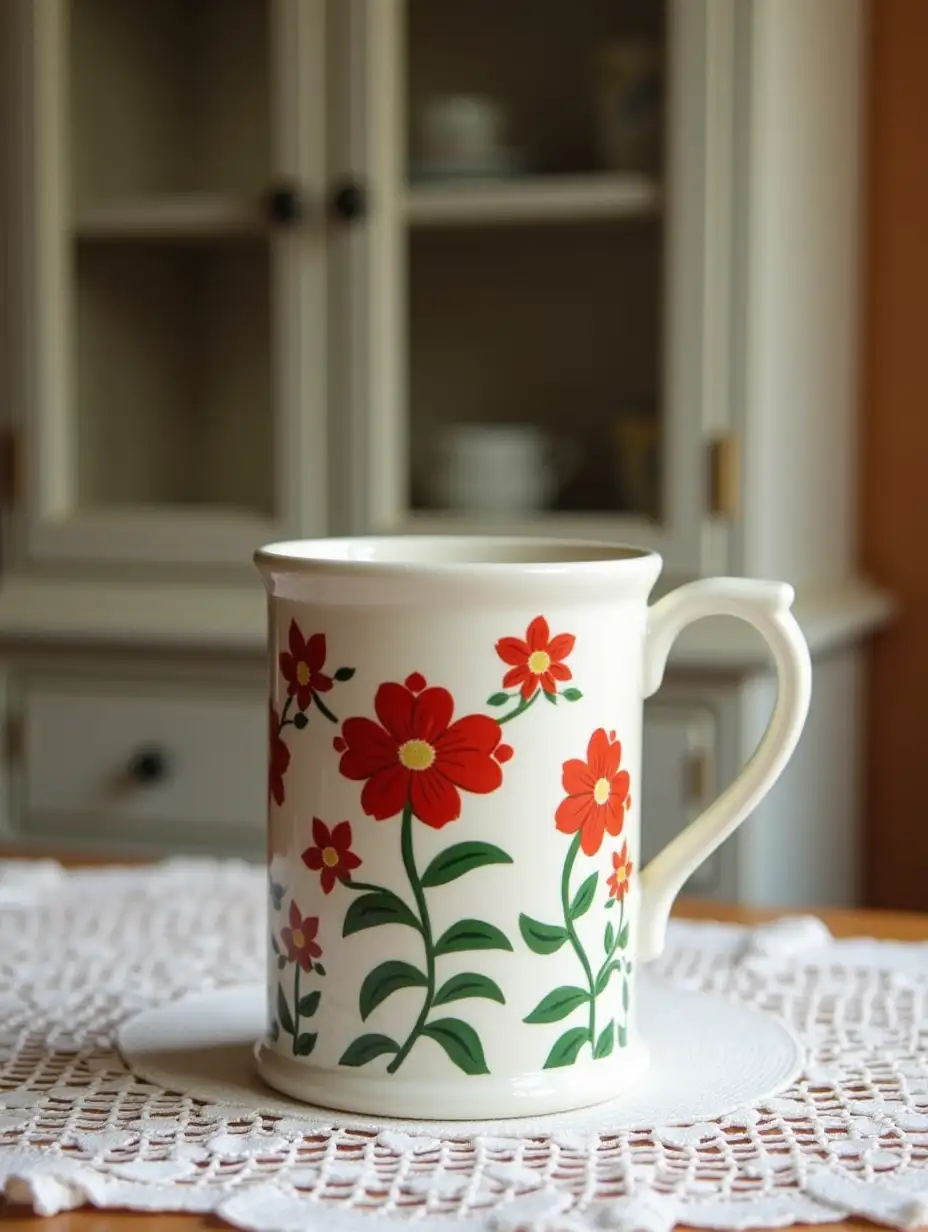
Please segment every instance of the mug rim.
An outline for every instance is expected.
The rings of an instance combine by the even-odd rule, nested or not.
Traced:
[[[451,576],[547,575],[564,573],[594,575],[613,572],[650,574],[661,567],[662,559],[655,550],[637,545],[592,539],[550,536],[481,534],[414,534],[343,536],[286,540],[266,544],[255,551],[253,560],[260,571],[305,573],[425,576],[437,574]]]

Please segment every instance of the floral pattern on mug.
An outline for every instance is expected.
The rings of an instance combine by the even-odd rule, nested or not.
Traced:
[[[574,890],[573,875],[579,853],[591,859],[598,856],[606,833],[620,835],[629,803],[630,774],[621,768],[621,746],[614,733],[598,727],[588,741],[586,760],[575,758],[562,763],[562,786],[567,794],[554,815],[558,831],[573,835],[561,872],[560,885],[561,922],[550,924],[521,913],[518,925],[526,945],[538,955],[551,955],[569,942],[575,953],[584,979],[581,985],[562,985],[549,992],[522,1021],[532,1024],[553,1024],[582,1009],[586,1022],[568,1028],[554,1043],[545,1062],[544,1069],[573,1065],[588,1044],[595,1060],[612,1054],[617,1036],[621,1047],[627,1042],[628,974],[631,968],[623,953],[629,945],[629,928],[624,919],[624,900],[632,867],[627,857],[627,843],[612,857],[613,875],[607,879],[609,894],[605,908],[621,903],[618,925],[607,922],[603,940],[604,957],[595,973],[591,959],[578,933],[577,922],[589,911],[597,897],[600,872],[589,872]],[[597,1021],[597,1002],[609,985],[613,973],[624,970],[622,1001],[626,1020],[617,1025],[614,1018],[601,1028]]]
[[[313,706],[330,722],[336,724],[340,721],[319,695],[332,691],[335,682],[346,682],[354,676],[355,668],[340,667],[330,676],[323,671],[327,654],[326,634],[316,633],[306,639],[294,618],[289,625],[288,641],[289,649],[278,655],[278,668],[287,686],[287,698],[279,716],[272,703],[270,710],[269,799],[281,807],[285,801],[285,776],[291,760],[290,749],[282,737],[285,728],[305,729],[309,722],[308,710]],[[294,703],[297,711],[292,712]]]
[[[314,1017],[320,1004],[322,990],[314,989],[307,993],[301,993],[301,974],[323,977],[326,970],[318,960],[322,957],[322,949],[317,939],[320,922],[318,916],[304,917],[296,901],[292,899],[288,916],[288,924],[280,930],[280,944],[272,932],[272,947],[277,957],[278,970],[282,972],[289,965],[293,965],[294,975],[292,1001],[289,1001],[282,984],[277,985],[276,1016],[271,1025],[269,1037],[276,1042],[282,1031],[291,1036],[293,1055],[306,1057],[311,1054],[316,1045],[317,1033],[300,1031],[301,1020]]]
[[[349,879],[352,872],[361,866],[361,858],[352,850],[352,831],[349,821],[342,821],[330,829],[321,819],[313,818],[314,845],[302,852],[302,862],[312,871],[320,872],[321,887],[325,895],[330,895],[337,882]]]
[[[593,857],[599,851],[605,832],[617,837],[623,828],[631,779],[627,771],[620,769],[621,745],[616,739],[615,732],[606,733],[601,727],[593,733],[588,744],[586,760],[574,758],[564,763],[562,781],[567,796],[558,807],[555,817],[557,829],[566,834],[580,833],[580,843],[585,855]]]
[[[510,747],[501,743],[501,730],[497,720],[476,713],[453,721],[453,697],[445,688],[429,687],[420,673],[414,673],[403,683],[383,683],[376,692],[374,707],[379,723],[364,717],[346,719],[335,748],[342,753],[339,770],[346,778],[365,782],[360,801],[364,812],[379,821],[399,816],[408,805],[417,819],[438,830],[461,816],[461,790],[483,795],[495,791],[502,783],[501,765],[513,755]]]
[[[268,785],[269,797],[279,806],[283,804],[285,799],[284,777],[291,761],[291,752],[280,734],[282,726],[280,718],[272,703],[269,708],[270,714],[270,747],[268,777]]]
[[[389,681],[378,686],[373,705],[379,723],[365,717],[347,718],[334,745],[341,754],[340,771],[348,780],[364,782],[360,800],[364,812],[378,822],[401,816],[399,831],[400,850],[412,902],[385,886],[347,879],[342,884],[362,893],[351,904],[344,918],[343,937],[384,925],[403,925],[421,934],[424,968],[399,959],[382,962],[365,977],[359,993],[359,1013],[364,1022],[392,993],[404,988],[422,988],[422,1005],[403,1041],[378,1033],[364,1033],[351,1042],[339,1060],[343,1066],[363,1066],[383,1055],[391,1056],[386,1072],[396,1073],[420,1037],[433,1039],[459,1069],[468,1074],[489,1073],[481,1039],[470,1024],[458,1017],[432,1017],[435,1007],[477,996],[505,1004],[505,996],[494,980],[478,972],[458,972],[439,985],[437,963],[443,955],[490,949],[512,951],[512,943],[498,927],[479,919],[460,919],[435,938],[426,891],[444,885],[482,866],[513,863],[511,857],[496,845],[468,840],[446,847],[421,871],[415,857],[415,821],[439,830],[462,816],[462,791],[486,795],[502,786],[502,766],[513,753],[503,742],[499,722],[479,713],[454,719],[454,699],[447,689],[429,686],[421,673],[413,673],[401,684]]]
[[[501,716],[498,722],[505,723],[527,711],[541,695],[554,705],[559,697],[571,703],[580,700],[583,694],[575,686],[558,691],[558,684],[572,680],[572,671],[564,662],[574,648],[575,636],[569,633],[561,633],[552,637],[548,623],[544,615],[538,615],[528,625],[524,639],[510,636],[501,638],[496,644],[497,656],[510,667],[502,679],[502,690],[491,695],[487,704],[496,707],[503,706],[518,698],[516,706]]]

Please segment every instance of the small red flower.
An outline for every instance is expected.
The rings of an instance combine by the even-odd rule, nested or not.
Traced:
[[[298,710],[304,711],[310,706],[313,692],[320,693],[330,691],[333,686],[333,679],[322,671],[327,653],[325,634],[314,634],[305,640],[295,620],[291,620],[289,631],[289,651],[279,654],[279,665],[281,673],[288,684],[288,693],[296,698]]]
[[[428,687],[420,673],[413,673],[404,684],[392,682],[380,684],[373,703],[380,724],[363,716],[345,720],[342,731],[346,747],[340,761],[340,771],[348,780],[367,780],[360,799],[364,812],[380,821],[395,816],[409,803],[416,817],[433,828],[440,828],[461,816],[460,790],[484,795],[497,789],[503,780],[500,764],[513,755],[510,746],[501,744],[502,730],[497,720],[475,713],[452,722],[454,702],[450,691],[440,687]]]
[[[607,884],[609,888],[611,897],[620,902],[622,901],[628,888],[633,867],[632,862],[628,859],[627,842],[623,842],[622,851],[612,853],[613,872],[607,879]]]
[[[283,805],[285,797],[284,784],[284,776],[289,766],[291,758],[290,750],[281,737],[279,716],[271,703],[269,710],[269,728],[270,746],[268,784],[269,795],[279,806]]]
[[[572,758],[563,764],[562,783],[568,797],[557,807],[556,826],[559,831],[570,834],[581,831],[581,848],[587,856],[594,856],[599,850],[606,832],[615,837],[621,832],[628,803],[630,776],[626,770],[620,770],[621,744],[600,728],[594,732],[589,741],[586,761]]]
[[[303,971],[308,973],[312,970],[313,960],[322,957],[322,949],[316,941],[319,925],[318,917],[303,918],[296,902],[292,900],[289,915],[289,927],[282,928],[281,937],[287,952],[288,960],[299,963]]]
[[[313,818],[313,837],[316,845],[308,848],[302,853],[302,860],[310,870],[321,872],[321,888],[326,895],[330,894],[337,880],[343,880],[361,865],[361,858],[351,851],[352,835],[350,823],[346,821],[340,822],[331,829],[318,818]]]
[[[546,693],[556,693],[558,681],[569,681],[573,672],[562,662],[574,649],[575,635],[563,633],[551,638],[547,620],[540,614],[529,624],[524,641],[513,637],[502,638],[496,644],[497,653],[504,663],[511,665],[502,682],[504,689],[520,685],[523,698],[528,701],[540,686]]]

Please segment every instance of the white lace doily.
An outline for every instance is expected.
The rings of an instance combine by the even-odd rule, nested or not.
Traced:
[[[177,862],[150,869],[65,872],[52,865],[0,865],[0,1192],[45,1214],[87,1203],[101,1207],[214,1212],[235,1226],[263,1232],[358,1232],[402,1219],[429,1230],[579,1232],[597,1229],[662,1232],[676,1223],[732,1229],[832,1221],[855,1213],[902,1229],[928,1223],[928,946],[834,940],[817,921],[802,918],[755,930],[677,922],[656,972],[682,988],[719,993],[779,1015],[792,1026],[808,1051],[804,1074],[782,1095],[715,1120],[602,1133],[566,1128],[559,1117],[548,1118],[544,1133],[461,1133],[455,1136],[343,1127],[337,1114],[308,1135],[306,1121],[171,1093],[128,1072],[114,1044],[120,1024],[141,1010],[194,991],[253,982],[263,977],[266,887],[263,872],[236,864]]]

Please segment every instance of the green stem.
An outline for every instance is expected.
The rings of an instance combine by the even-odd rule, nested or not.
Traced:
[[[541,694],[541,690],[539,687],[527,701],[524,697],[521,697],[518,705],[515,709],[499,718],[498,721],[501,725],[517,717],[525,712],[531,707]]]
[[[425,1026],[435,993],[435,957],[430,918],[425,893],[416,867],[413,848],[413,815],[411,806],[408,802],[403,811],[401,845],[403,861],[418,909],[426,957],[426,988],[424,1001],[418,1017],[408,1037],[387,1069],[387,1073],[395,1073],[406,1058]]]
[[[349,876],[340,879],[341,884],[352,890],[377,893],[388,894],[392,897],[397,897],[394,892],[374,883],[370,883],[354,880]],[[423,930],[421,924],[417,921],[416,925],[420,932]]]
[[[573,948],[584,970],[589,990],[589,1028],[591,1049],[595,1056],[596,1033],[596,1005],[595,982],[589,960],[580,941],[570,914],[570,880],[577,854],[580,848],[581,832],[578,831],[571,844],[562,873],[561,896],[565,925]]]
[[[299,992],[300,970],[300,964],[298,960],[294,965],[295,969],[294,982],[294,997],[293,1020],[294,1027],[293,1036],[293,1053],[297,1056],[297,1042],[299,1034],[299,1003],[300,999]]]
[[[624,923],[624,897],[620,902],[620,912],[618,926],[616,930],[612,947],[606,955],[602,965],[596,975],[596,984],[598,984],[610,962],[613,960],[619,945],[619,941]]]
[[[287,724],[292,724],[292,720],[288,720],[288,714],[294,699],[291,693],[287,698],[279,721],[278,732],[278,737]]]
[[[351,890],[384,893],[388,892],[384,887],[373,883],[369,883],[355,880],[349,876],[340,879],[341,883]]]
[[[334,724],[338,724],[339,720],[325,704],[321,700],[317,692],[312,691],[311,696],[321,714]]]

